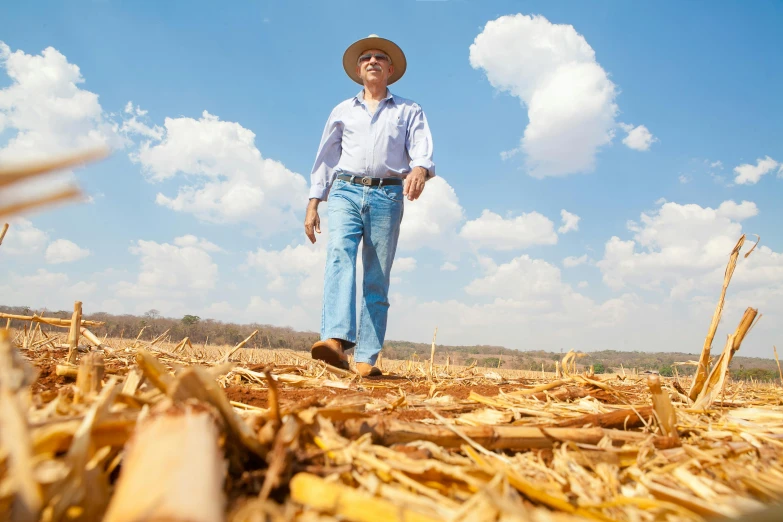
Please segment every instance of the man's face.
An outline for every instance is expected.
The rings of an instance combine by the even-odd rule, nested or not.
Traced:
[[[382,82],[386,84],[394,69],[390,59],[386,53],[377,49],[370,49],[361,53],[357,65],[357,73],[364,82]]]

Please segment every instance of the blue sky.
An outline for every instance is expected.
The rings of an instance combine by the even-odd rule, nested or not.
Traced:
[[[108,160],[71,173],[93,201],[22,216],[0,248],[0,292],[4,304],[68,309],[79,298],[87,311],[142,312],[154,307],[170,317],[189,313],[226,320],[255,321],[318,330],[325,238],[308,247],[301,229],[310,170],[323,126],[332,107],[360,90],[341,70],[342,51],[355,40],[373,32],[397,41],[406,53],[410,67],[392,91],[422,104],[433,132],[438,175],[419,201],[408,204],[393,285],[389,338],[427,341],[436,325],[442,343],[494,343],[522,349],[622,349],[699,351],[717,299],[728,254],[741,233],[761,235],[760,247],[737,267],[716,346],[749,305],[765,314],[742,348],[749,355],[770,356],[772,343],[782,344],[779,313],[783,308],[782,166],[783,62],[776,33],[783,18],[783,5],[773,2],[614,3],[461,1],[383,3],[315,2],[166,2],[88,2],[14,3],[0,20],[0,88],[0,164],[105,142],[115,150]],[[26,189],[44,192],[63,180],[51,179]]]

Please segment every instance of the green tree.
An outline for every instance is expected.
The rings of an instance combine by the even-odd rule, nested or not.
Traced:
[[[192,326],[196,324],[200,321],[200,317],[199,316],[191,315],[186,315],[181,319],[182,324],[186,326],[187,327]]]
[[[757,368],[746,369],[742,367],[739,370],[731,371],[731,376],[739,380],[748,380],[752,379],[760,381],[768,381],[775,380],[778,376],[776,372]]]
[[[659,368],[659,375],[669,377],[673,376],[673,370],[671,366],[670,365],[666,365]]]
[[[501,359],[500,359],[496,357],[490,357],[488,358],[484,358],[481,362],[481,366],[491,368],[495,368],[499,367],[502,363]]]
[[[594,373],[598,374],[602,374],[606,373],[606,369],[603,363],[599,362],[593,365],[594,371]]]

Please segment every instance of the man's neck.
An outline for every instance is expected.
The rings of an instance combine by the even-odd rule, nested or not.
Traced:
[[[369,84],[365,83],[364,88],[364,99],[367,101],[380,101],[387,97],[387,86],[378,84]]]

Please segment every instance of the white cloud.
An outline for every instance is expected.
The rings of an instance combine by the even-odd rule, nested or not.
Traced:
[[[0,249],[0,255],[4,253],[15,255],[20,255],[35,254],[41,250],[48,240],[48,234],[34,226],[31,221],[21,218],[17,218],[9,221],[9,227]]]
[[[97,283],[93,282],[80,281],[70,286],[68,290],[71,294],[78,296],[87,296],[91,295],[95,292],[98,287]]]
[[[123,111],[131,117],[123,121],[120,131],[127,135],[137,135],[149,139],[158,141],[163,139],[164,129],[156,125],[150,126],[139,119],[147,115],[148,111],[142,109],[138,106],[134,107],[130,100]]]
[[[23,286],[40,287],[45,287],[54,288],[70,281],[67,275],[63,273],[56,273],[50,272],[44,269],[38,269],[34,274],[26,276],[22,276],[14,278],[16,284]]]
[[[613,238],[607,242],[605,255],[599,264],[606,282],[617,289],[624,287],[632,289],[600,303],[584,294],[591,285],[586,281],[576,283],[577,291],[562,279],[560,270],[547,261],[524,255],[500,264],[487,257],[477,257],[477,264],[482,273],[465,287],[466,298],[424,302],[411,295],[393,294],[388,338],[427,342],[434,327],[439,326],[439,340],[445,344],[496,344],[519,349],[583,349],[658,350],[665,345],[667,349],[695,353],[700,350],[715,304],[730,251],[741,234],[744,221],[756,215],[758,211],[754,203],[726,201],[714,208],[663,202],[656,211],[643,214],[639,222],[629,222],[630,240]],[[764,357],[780,331],[777,310],[783,310],[783,254],[760,244],[748,259],[741,256],[731,285],[717,339],[724,338],[724,331],[733,329],[746,306],[756,307],[770,319],[759,324],[743,346],[743,354]],[[635,288],[644,290],[644,300],[633,292]],[[749,239],[743,251],[748,252],[751,243]]]
[[[558,233],[564,234],[570,231],[578,231],[578,224],[581,218],[577,215],[569,212],[562,208],[561,212],[562,226],[558,228]]]
[[[202,316],[224,321],[257,324],[265,324],[279,326],[286,326],[305,331],[312,331],[313,327],[320,319],[320,306],[316,309],[306,310],[303,306],[296,304],[288,305],[275,298],[256,296],[249,297],[246,305],[235,305],[227,301],[212,302],[201,311]],[[256,340],[260,345],[267,346],[272,343],[272,339],[260,338]]]
[[[18,306],[31,306],[40,309],[44,307],[50,310],[72,310],[73,302],[93,294],[98,286],[94,281],[79,281],[73,284],[67,274],[58,272],[51,272],[45,269],[38,269],[34,272],[26,275],[22,275],[11,272],[0,282],[0,295],[5,305]],[[85,311],[95,310],[85,301]]]
[[[628,316],[641,306],[636,297],[630,294],[611,299],[600,304],[577,292],[561,280],[559,269],[545,261],[524,255],[498,266],[488,258],[478,258],[485,274],[471,282],[464,290],[475,299],[422,302],[415,297],[393,294],[391,298],[393,312],[390,316],[388,337],[420,340],[430,337],[433,326],[439,326],[438,339],[447,344],[497,344],[520,349],[544,349],[557,350],[561,347],[574,345],[595,347],[606,346],[606,332],[615,332],[614,326],[626,320]]]
[[[710,167],[713,168],[723,169],[723,165],[722,161],[718,160],[719,161],[712,162],[710,163]]]
[[[737,175],[734,180],[736,184],[757,184],[761,177],[780,166],[780,164],[767,155],[764,159],[759,158],[755,166],[751,164],[743,164],[734,168],[734,171]]]
[[[179,212],[191,213],[201,220],[222,223],[248,222],[257,226],[262,233],[270,233],[299,226],[303,202],[307,201],[307,184],[304,177],[287,169],[282,163],[263,157],[255,144],[255,134],[238,123],[222,121],[205,111],[200,119],[184,117],[166,118],[160,140],[148,133],[141,133],[151,139],[142,143],[137,151],[130,155],[132,161],[140,163],[149,180],[153,182],[171,179],[183,174],[183,181],[174,197],[159,193],[155,199],[158,204]]]
[[[289,289],[292,284],[297,285],[297,293],[304,302],[312,305],[318,301],[322,294],[327,238],[322,238],[315,245],[303,244],[296,246],[287,246],[281,250],[266,250],[262,248],[248,254],[246,261],[246,265],[266,273],[268,279],[267,290],[281,292]]]
[[[466,288],[466,292],[471,295],[481,295],[513,297],[526,299],[535,296],[545,296],[560,292],[563,288],[563,284],[560,279],[560,272],[558,268],[540,259],[534,259],[527,255],[521,255],[510,262],[491,269],[489,274],[482,278],[472,281]]]
[[[413,250],[423,247],[445,250],[453,249],[456,236],[456,228],[464,219],[464,211],[453,188],[441,177],[435,177],[427,182],[424,191],[418,200],[411,202],[406,201],[399,240],[399,248],[403,250]]]
[[[727,261],[729,253],[742,233],[741,221],[756,215],[759,211],[753,202],[744,201],[738,204],[733,201],[724,201],[717,209],[691,204],[665,203],[653,213],[642,213],[640,223],[628,222],[628,230],[634,233],[633,239],[625,241],[616,236],[606,242],[604,258],[597,263],[603,274],[603,281],[614,289],[630,285],[648,289],[676,288],[674,295],[682,295],[689,285],[686,281],[720,269]]]
[[[105,197],[105,194],[101,192],[95,192],[97,193],[87,195],[84,202],[90,204],[95,204],[97,199],[101,199]]]
[[[442,264],[440,268],[441,271],[455,271],[459,268],[454,264],[452,263],[447,261]]]
[[[557,243],[557,235],[554,230],[554,223],[546,217],[537,212],[524,213],[514,218],[505,219],[489,210],[484,210],[479,218],[469,221],[464,225],[459,233],[460,237],[479,247],[489,248],[497,250],[509,250],[525,248],[535,245],[551,245]]]
[[[104,145],[121,145],[123,141],[117,133],[116,125],[105,119],[96,94],[77,87],[85,81],[77,65],[69,63],[64,55],[52,47],[48,47],[39,55],[29,55],[20,50],[12,52],[6,44],[0,41],[0,64],[11,79],[11,85],[0,90],[0,130],[11,129],[17,131],[0,152],[0,161],[39,158],[42,153],[49,154]]]
[[[526,156],[526,166],[533,177],[561,176],[594,170],[596,152],[613,140],[618,110],[615,100],[618,91],[596,59],[594,51],[582,36],[570,25],[553,24],[542,16],[517,15],[501,17],[488,23],[470,47],[470,62],[473,68],[483,70],[492,86],[519,98],[527,109],[529,121],[519,146]]]
[[[733,220],[740,221],[758,215],[758,209],[755,203],[747,201],[743,201],[739,204],[731,200],[727,200],[722,203],[717,210],[717,215]]]
[[[505,161],[506,160],[510,159],[518,154],[521,150],[520,148],[517,148],[506,151],[501,151],[500,153],[501,159]]]
[[[8,141],[0,149],[0,162],[16,162],[54,156],[77,150],[91,149],[100,146],[119,148],[125,145],[127,141],[120,132],[117,124],[106,118],[98,100],[98,95],[79,87],[85,81],[78,66],[68,62],[67,58],[55,48],[48,47],[39,55],[30,55],[20,50],[13,51],[0,40],[0,69],[4,70],[10,79],[10,85],[0,90],[0,133],[8,133]],[[74,178],[67,172],[34,179],[13,188],[6,196],[22,200],[30,198],[32,194],[42,196],[62,188]]]
[[[82,259],[90,255],[90,250],[82,248],[73,242],[65,239],[59,239],[50,243],[46,249],[45,258],[47,263],[52,264],[68,263]]]
[[[678,177],[678,181],[682,184],[686,184],[690,182],[691,180],[691,178],[689,176],[682,174]]]
[[[651,134],[645,125],[634,126],[629,124],[619,123],[620,127],[628,134],[622,141],[623,144],[632,149],[640,151],[645,151],[649,150],[652,144],[659,140]]]
[[[313,318],[303,307],[298,305],[288,306],[273,298],[267,299],[257,296],[250,297],[249,305],[240,315],[240,317],[247,317],[247,320],[257,323],[289,326],[295,328],[307,330],[312,330],[313,322]],[[320,317],[320,306],[316,311]]]
[[[563,266],[566,268],[572,268],[580,265],[586,263],[588,258],[587,253],[579,257],[570,256],[563,259]]]
[[[392,272],[397,274],[407,272],[412,272],[416,270],[417,266],[417,262],[415,258],[411,257],[400,257],[395,259],[392,268]]]
[[[195,247],[208,252],[224,252],[224,250],[218,246],[205,239],[197,237],[193,235],[185,235],[174,239],[174,245],[182,247]]]
[[[166,303],[173,302],[186,296],[204,292],[214,288],[218,278],[218,266],[213,261],[209,253],[201,245],[210,243],[202,240],[186,246],[180,246],[152,241],[138,240],[129,249],[130,253],[140,257],[141,268],[135,283],[124,281],[118,283],[114,286],[117,296],[144,299],[166,296]],[[151,302],[147,306],[163,309],[168,307],[160,305],[156,306]],[[176,310],[178,305],[172,304],[171,309]]]

